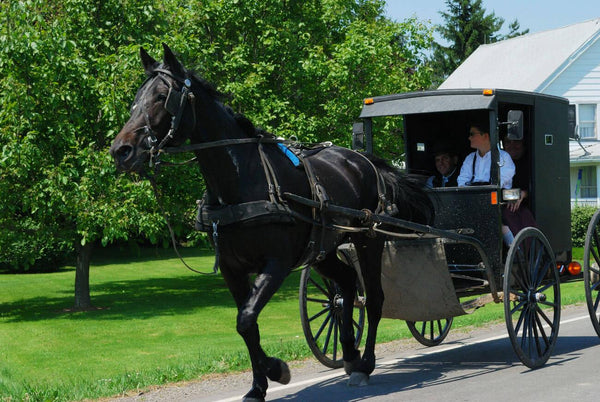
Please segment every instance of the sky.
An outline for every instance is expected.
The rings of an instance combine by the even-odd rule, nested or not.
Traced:
[[[529,34],[562,27],[600,17],[600,0],[482,0],[482,5],[488,15],[493,11],[497,17],[502,17],[505,21],[503,28],[500,32],[504,34],[508,33],[508,25],[516,19],[520,22],[520,31],[529,28]],[[445,0],[387,0],[387,16],[393,20],[400,21],[415,15],[419,20],[431,20],[431,24],[443,24],[444,20],[440,16],[439,11],[447,11]]]

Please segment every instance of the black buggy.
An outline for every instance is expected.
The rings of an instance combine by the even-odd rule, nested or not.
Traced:
[[[384,223],[409,230],[413,233],[390,233],[391,241],[387,242],[382,261],[382,280],[385,296],[383,317],[405,320],[416,339],[428,347],[442,342],[450,329],[453,317],[470,313],[490,302],[503,303],[508,334],[518,358],[529,368],[541,367],[549,359],[557,339],[560,319],[560,284],[565,272],[578,273],[578,263],[572,263],[571,245],[569,179],[569,133],[574,131],[568,101],[563,98],[521,91],[468,89],[464,90],[444,90],[399,94],[365,99],[360,116],[362,121],[354,126],[353,147],[373,153],[373,137],[397,123],[403,125],[406,172],[427,175],[434,173],[433,150],[439,142],[452,143],[462,159],[471,151],[467,137],[470,122],[488,119],[490,130],[492,164],[490,185],[428,189],[435,208],[435,220],[432,228],[395,219]],[[303,271],[300,287],[300,308],[302,324],[308,344],[319,361],[330,367],[342,367],[338,335],[341,316],[341,300],[335,284],[309,268]],[[515,191],[503,191],[499,183],[499,149],[505,136],[522,140],[527,144],[525,157],[530,169],[528,188],[529,206],[537,222],[537,228],[527,227],[518,232],[510,248],[504,246],[501,232],[503,203],[515,196]],[[592,323],[600,336],[600,327],[598,319],[600,248],[600,212],[590,222],[585,250],[584,281]],[[359,283],[355,304],[355,342],[360,343],[364,321],[364,296]],[[356,267],[357,262],[351,246],[341,246],[338,251],[339,256]],[[403,237],[402,241],[394,241],[393,237]]]

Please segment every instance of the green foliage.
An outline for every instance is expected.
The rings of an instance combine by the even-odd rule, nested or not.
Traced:
[[[435,71],[435,81],[438,86],[450,74],[472,53],[481,45],[491,43],[525,34],[530,30],[519,31],[520,25],[516,18],[509,26],[510,31],[506,36],[499,33],[505,21],[503,18],[496,16],[494,12],[487,14],[481,0],[446,0],[447,11],[441,11],[440,14],[446,23],[435,28],[444,40],[448,42],[447,46],[435,42],[433,49],[432,64]]]
[[[70,0],[66,1],[29,0],[0,2],[0,35],[3,45],[0,49],[0,259],[0,264],[24,271],[74,251],[75,245],[93,242],[105,245],[115,241],[138,239],[156,244],[168,243],[168,232],[149,183],[117,176],[106,150],[128,117],[129,106],[144,77],[138,56],[140,44],[157,57],[163,41],[180,54],[182,61],[231,96],[229,102],[236,111],[246,114],[256,124],[282,137],[295,136],[306,142],[330,140],[345,146],[350,144],[351,125],[360,111],[362,98],[378,94],[426,88],[430,83],[430,71],[423,63],[423,51],[431,45],[431,31],[414,19],[396,24],[383,17],[384,0],[261,1],[217,0],[164,1],[159,4],[149,0]],[[162,203],[179,240],[195,243],[204,241],[192,232],[195,202],[203,194],[203,185],[196,166],[163,169],[158,177]],[[398,133],[390,131],[379,147],[397,157]]]
[[[597,210],[597,208],[589,206],[577,206],[571,209],[571,223],[572,243],[573,247],[584,247],[587,230],[592,217]]]

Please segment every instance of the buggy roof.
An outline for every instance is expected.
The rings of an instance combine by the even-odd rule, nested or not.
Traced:
[[[543,94],[521,91],[497,89],[487,91],[484,95],[484,89],[462,89],[458,90],[441,90],[414,92],[366,98],[359,118],[426,113],[494,109],[498,100],[528,104],[533,104],[536,97],[551,98],[564,101],[563,98]]]

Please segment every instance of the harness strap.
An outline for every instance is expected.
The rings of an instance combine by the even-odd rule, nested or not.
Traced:
[[[206,196],[204,197],[199,206],[195,227],[198,230],[206,232],[213,230],[213,223],[218,222],[218,226],[227,226],[233,224],[242,223],[261,218],[267,218],[284,222],[293,222],[290,209],[284,204],[262,200],[230,205],[206,205]]]

